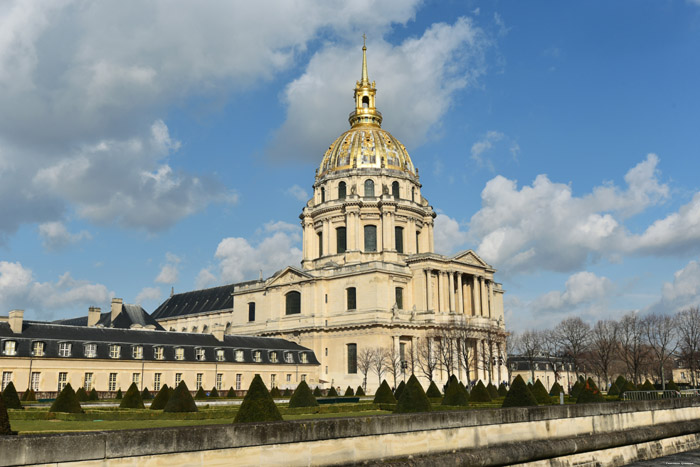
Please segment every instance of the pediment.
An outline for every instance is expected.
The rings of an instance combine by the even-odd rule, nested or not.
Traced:
[[[483,260],[472,250],[468,250],[457,254],[451,260],[467,264],[486,268],[491,267]]]
[[[299,282],[299,281],[307,279],[312,278],[312,276],[305,272],[292,266],[289,266],[284,269],[280,271],[268,280],[267,286],[280,285]]]

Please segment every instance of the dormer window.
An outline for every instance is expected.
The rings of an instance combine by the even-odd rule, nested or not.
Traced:
[[[180,347],[177,347],[175,350],[175,360],[184,360],[184,348]]]
[[[121,347],[120,345],[112,344],[109,348],[109,357],[115,359],[116,359],[120,358],[121,352]]]
[[[84,345],[84,354],[86,358],[95,358],[97,355],[97,345],[93,343],[89,343]]]
[[[261,351],[257,350],[253,352],[253,361],[257,363],[261,363],[262,361]]]
[[[4,355],[11,356],[17,355],[16,354],[16,341],[10,340],[3,342],[3,351]]]
[[[33,342],[32,347],[32,352],[34,356],[40,357],[45,355],[45,344],[44,342],[36,341],[38,342]]]
[[[201,348],[197,348],[196,350],[195,348],[195,359],[198,361],[204,361],[206,360],[205,355],[205,349]]]
[[[288,363],[294,363],[293,357],[292,353],[288,352],[286,353],[285,354],[285,362]]]
[[[225,353],[224,349],[217,349],[216,352],[216,360],[220,362],[225,361]]]
[[[242,350],[236,350],[235,353],[235,361],[238,362],[243,362],[244,360],[244,351]]]
[[[163,360],[164,358],[164,351],[163,347],[155,347],[154,350],[154,359],[159,360]]]
[[[132,358],[135,359],[143,359],[143,346],[137,345],[139,346],[133,346],[132,349]]]
[[[58,354],[61,357],[70,357],[71,353],[71,347],[72,347],[71,343],[67,342],[61,342],[63,343],[59,343]]]
[[[278,363],[278,353],[274,351],[270,351],[268,355],[269,355],[269,361],[272,363]]]
[[[300,363],[304,364],[307,363],[308,363],[308,357],[306,353],[303,352],[299,354],[300,358]]]

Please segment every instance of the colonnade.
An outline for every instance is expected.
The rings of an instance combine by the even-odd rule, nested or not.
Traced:
[[[452,272],[429,269],[424,269],[426,287],[425,296],[425,309],[437,312],[447,312],[492,318],[495,314],[493,295],[494,282],[481,275],[474,275],[457,272]],[[435,290],[434,280],[437,276],[437,290]]]

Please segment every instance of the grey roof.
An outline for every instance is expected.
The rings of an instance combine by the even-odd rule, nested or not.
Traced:
[[[115,319],[111,322],[111,311],[101,314],[97,324],[104,327],[108,327],[125,329],[129,329],[133,324],[137,324],[143,327],[151,325],[154,326],[155,330],[163,331],[166,330],[139,305],[122,304],[122,309]],[[76,326],[87,326],[88,316],[53,321],[56,324],[60,324]]]
[[[13,334],[8,322],[0,322],[0,340],[13,340],[17,342],[17,356],[30,357],[32,350],[32,342],[40,341],[45,343],[45,358],[84,358],[83,345],[89,343],[97,344],[97,359],[109,359],[109,346],[113,344],[122,345],[121,360],[132,360],[131,348],[134,344],[143,346],[143,360],[154,360],[153,347],[164,347],[164,361],[175,361],[175,347],[184,348],[184,361],[195,361],[195,348],[202,348],[205,352],[205,361],[215,362],[217,349],[223,349],[225,361],[234,362],[234,350],[244,350],[244,363],[253,363],[253,351],[261,350],[262,363],[271,363],[269,352],[292,352],[293,361],[290,365],[301,364],[300,353],[306,353],[308,364],[319,364],[312,350],[290,341],[278,338],[226,335],[222,343],[210,334],[187,333],[115,328],[79,326],[24,320],[21,334]],[[58,357],[58,344],[62,342],[71,342],[73,345],[71,357]],[[284,356],[278,353],[278,364],[285,364]]]
[[[164,301],[150,316],[155,320],[160,320],[178,316],[208,312],[228,309],[233,310],[233,295],[234,289],[237,284],[230,284],[223,286],[187,292],[173,295]]]

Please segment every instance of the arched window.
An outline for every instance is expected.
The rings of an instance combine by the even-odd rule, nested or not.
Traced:
[[[346,183],[344,182],[340,182],[338,186],[338,199],[342,200],[346,198]]]
[[[362,104],[363,108],[368,108],[369,106],[369,97],[367,96],[363,96],[362,100]]]
[[[350,310],[355,310],[356,308],[356,289],[355,287],[351,287],[347,289],[347,309]]]
[[[340,227],[336,229],[337,249],[337,253],[344,253],[346,250],[346,228],[344,227]]]
[[[396,181],[395,180],[392,184],[392,195],[395,199],[399,199],[400,198],[399,189],[399,183]]]
[[[325,202],[325,189],[323,186],[321,189],[321,201],[322,203]]]
[[[255,311],[256,305],[255,307],[255,302],[251,302],[249,303],[248,304],[248,321],[251,322],[255,321]]]
[[[301,310],[301,294],[295,290],[290,292],[285,295],[286,301],[286,310],[285,314],[288,315],[295,314],[299,314]]]
[[[401,227],[395,227],[395,248],[398,253],[404,253],[403,240],[403,230],[405,230]]]
[[[364,182],[364,196],[367,197],[373,197],[375,196],[374,191],[374,184],[373,180],[369,179]]]
[[[376,226],[372,225],[365,225],[364,228],[364,252],[376,252],[377,250]]]

